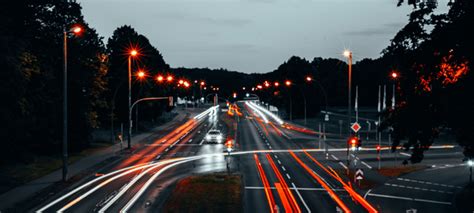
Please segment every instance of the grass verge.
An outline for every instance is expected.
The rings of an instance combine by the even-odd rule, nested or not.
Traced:
[[[412,166],[403,166],[391,167],[381,168],[380,170],[376,170],[378,173],[384,176],[389,177],[396,177],[409,173],[417,171],[428,168],[427,166],[419,165],[414,165]]]
[[[179,181],[176,187],[167,201],[164,206],[164,212],[242,212],[242,184],[240,175],[212,174],[210,175],[194,176],[188,177]]]

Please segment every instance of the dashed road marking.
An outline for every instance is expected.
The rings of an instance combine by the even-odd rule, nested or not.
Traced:
[[[453,192],[440,190],[433,189],[429,189],[418,187],[407,186],[395,184],[386,183],[383,185],[389,186],[401,188],[413,189],[416,190],[429,191],[433,192],[449,194],[453,194]]]
[[[344,163],[340,162],[339,163],[340,165],[346,169],[349,169],[347,167]]]
[[[412,198],[408,197],[396,196],[390,195],[378,194],[370,193],[366,195],[376,197],[387,198],[403,200],[415,201],[422,202],[438,204],[447,205],[452,205],[452,203],[450,202],[439,201],[424,199]]]
[[[287,172],[286,174],[287,178],[290,179],[291,179],[291,178]]]
[[[412,179],[402,178],[397,178],[397,180],[408,182],[412,182],[417,183],[431,185],[440,186],[450,188],[455,188],[462,189],[462,187],[453,185],[445,184],[436,183],[427,181],[416,180]]]

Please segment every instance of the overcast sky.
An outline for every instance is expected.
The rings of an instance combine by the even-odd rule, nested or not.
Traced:
[[[352,49],[355,60],[379,57],[382,49],[388,45],[390,40],[407,21],[411,6],[396,7],[397,0],[127,0],[80,0],[86,21],[102,36],[106,38],[110,37],[116,28],[123,25],[131,25],[141,34],[145,35],[162,54],[166,62],[173,67],[198,67],[221,68],[249,73],[254,72],[270,72],[293,55],[304,57],[310,60],[314,57],[325,57],[342,58],[341,53],[345,48]],[[440,0],[440,10],[445,10],[445,0]]]

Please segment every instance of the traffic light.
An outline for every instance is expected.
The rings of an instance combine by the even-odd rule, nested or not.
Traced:
[[[348,145],[350,146],[352,150],[354,150],[358,149],[361,145],[361,139],[355,136],[351,136],[353,137],[350,137],[348,141]]]
[[[227,140],[226,143],[226,147],[228,148],[232,148],[233,145],[232,140]]]
[[[230,155],[231,150],[232,152],[233,142],[230,138],[229,140],[227,140],[225,144],[227,148],[227,151],[229,154]]]

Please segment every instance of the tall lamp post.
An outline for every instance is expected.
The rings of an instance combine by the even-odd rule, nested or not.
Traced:
[[[127,137],[127,149],[130,149],[131,147],[131,143],[132,125],[132,121],[131,102],[131,92],[132,68],[132,57],[136,57],[138,55],[138,51],[134,49],[133,49],[129,52],[128,61],[128,107],[129,125],[129,129]]]
[[[291,91],[289,96],[290,98],[290,121],[292,121],[292,98]],[[286,86],[289,87],[293,84],[292,83],[290,80],[286,80],[285,83]]]
[[[62,179],[64,182],[67,181],[68,167],[68,125],[67,127],[68,121],[68,114],[67,105],[68,101],[67,78],[67,41],[68,35],[72,34],[79,35],[82,31],[82,29],[79,25],[74,27],[67,30],[66,27],[63,27],[63,73],[64,71],[63,78],[63,132],[62,155],[63,166],[62,171]]]
[[[343,53],[343,54],[347,59],[348,57],[348,108],[347,112],[348,132],[348,137],[352,136],[351,135],[351,127],[350,129],[351,123],[352,107],[351,104],[351,93],[352,73],[352,52],[349,50],[345,50]],[[349,155],[349,145],[347,142],[347,162],[348,166],[350,162]]]

